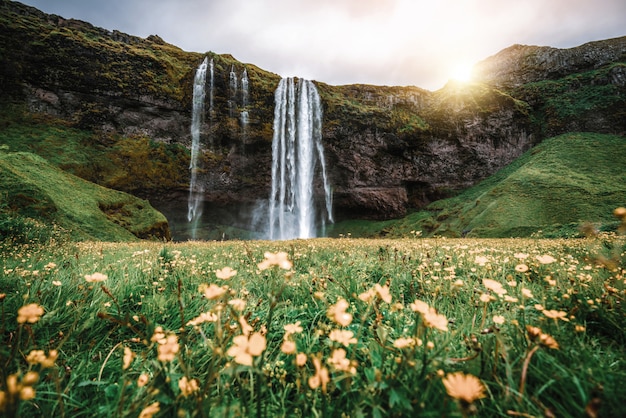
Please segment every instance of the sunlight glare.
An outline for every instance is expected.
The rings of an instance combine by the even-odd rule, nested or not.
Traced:
[[[453,80],[460,82],[467,82],[471,81],[472,77],[472,73],[473,65],[468,63],[461,63],[452,69],[450,76]]]

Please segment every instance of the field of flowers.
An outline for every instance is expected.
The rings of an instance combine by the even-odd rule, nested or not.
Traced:
[[[625,313],[626,270],[624,237],[599,236],[576,240],[497,240],[418,238],[393,240],[323,239],[270,242],[261,241],[115,244],[109,243],[52,243],[45,246],[3,244],[0,254],[1,343],[0,348],[0,408],[5,416],[79,417],[238,416],[451,416],[626,416]]]

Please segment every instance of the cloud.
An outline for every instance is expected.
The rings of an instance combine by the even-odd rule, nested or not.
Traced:
[[[150,0],[109,0],[105,2],[23,0],[47,12],[88,21],[96,25],[144,37],[154,33],[187,51],[228,53],[243,61],[285,76],[296,75],[333,84],[362,83],[396,85],[412,85],[432,89],[443,87],[452,69],[462,62],[477,62],[515,43],[572,47],[588,41],[626,35],[623,18],[626,14],[626,3],[622,0],[515,0],[445,0],[426,2],[411,0]]]

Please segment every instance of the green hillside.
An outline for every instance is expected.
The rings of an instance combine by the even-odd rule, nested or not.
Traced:
[[[597,228],[609,228],[617,224],[611,213],[617,207],[626,205],[626,138],[619,136],[590,133],[569,133],[546,140],[494,175],[455,197],[435,202],[428,206],[426,211],[418,212],[392,224],[384,224],[385,228],[382,233],[394,235],[409,235],[410,230],[420,230],[427,235],[491,237],[514,237],[535,235],[550,236],[570,236],[578,234],[581,226],[590,223]]]
[[[67,231],[72,239],[80,240],[131,241],[140,238],[169,239],[169,230],[167,221],[163,215],[152,208],[148,202],[124,193],[104,188],[63,171],[35,154],[22,152],[8,153],[0,150],[0,235],[12,236],[19,239],[19,235],[24,233],[24,229],[40,228],[45,230],[54,224]]]

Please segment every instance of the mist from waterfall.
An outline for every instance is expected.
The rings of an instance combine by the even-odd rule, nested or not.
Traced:
[[[234,64],[231,68],[229,76],[229,93],[230,97],[229,102],[229,115],[231,118],[234,117],[237,104],[238,79],[234,66]]]
[[[204,116],[206,89],[206,75],[208,62],[208,57],[206,57],[196,70],[193,87],[192,110],[191,133],[192,140],[190,166],[190,181],[188,203],[188,211],[187,220],[192,224],[191,231],[192,239],[196,238],[197,225],[202,213],[202,207],[204,188],[201,182],[198,182],[199,162],[201,128],[204,120]]]
[[[269,239],[277,239],[310,238],[315,237],[317,228],[324,228],[326,220],[333,222],[332,213],[332,196],[326,173],[322,141],[322,109],[320,97],[315,86],[311,81],[301,79],[296,83],[293,78],[286,78],[281,80],[275,92],[275,103],[272,150],[272,175],[271,194],[269,200]],[[324,191],[325,202],[323,213],[317,215],[314,189],[316,168],[318,163]]]

